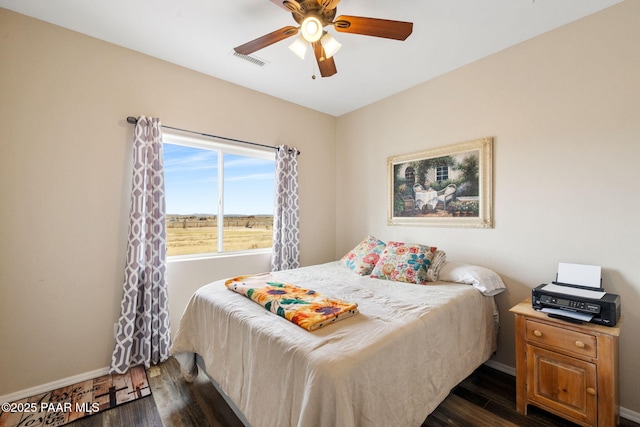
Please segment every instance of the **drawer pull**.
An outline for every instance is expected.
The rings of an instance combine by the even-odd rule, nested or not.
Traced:
[[[541,331],[537,330],[534,330],[533,333],[536,337],[542,337],[542,335],[543,335]]]
[[[594,396],[596,395],[596,390],[594,388],[588,387],[586,390],[589,395]]]
[[[586,347],[584,343],[584,342],[578,340],[578,341],[575,342],[575,346],[579,348],[584,349]]]

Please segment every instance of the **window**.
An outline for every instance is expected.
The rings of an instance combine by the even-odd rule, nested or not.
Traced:
[[[253,250],[272,247],[275,178],[275,151],[268,148],[262,149],[203,136],[193,136],[171,131],[163,131],[166,205],[167,256],[177,256]]]
[[[437,166],[436,169],[436,181],[439,182],[444,181],[449,179],[449,167],[445,165],[446,166]]]

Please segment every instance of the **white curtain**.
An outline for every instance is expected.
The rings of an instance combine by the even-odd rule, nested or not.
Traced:
[[[276,188],[274,222],[273,250],[272,257],[271,270],[276,271],[297,268],[299,267],[299,215],[298,192],[297,149],[291,149],[285,145],[280,145],[276,155]]]
[[[169,322],[166,276],[166,245],[164,180],[162,131],[160,119],[140,116],[134,129],[133,171],[128,244],[121,312],[118,324],[115,348],[113,352],[110,373],[125,373],[130,367],[143,364],[147,367],[164,361],[168,358],[171,341]]]

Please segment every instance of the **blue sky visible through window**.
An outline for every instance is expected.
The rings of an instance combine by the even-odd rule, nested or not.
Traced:
[[[166,214],[186,215],[199,214],[217,215],[218,183],[218,151],[164,143],[164,154],[166,205]],[[273,161],[228,154],[224,154],[224,215],[273,215],[275,165]]]

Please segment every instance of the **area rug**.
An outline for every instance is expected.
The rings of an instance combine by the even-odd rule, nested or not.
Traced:
[[[138,366],[130,369],[126,374],[106,375],[13,402],[9,403],[2,403],[2,409],[0,413],[0,427],[59,427],[81,418],[101,412],[152,394],[144,366]]]

